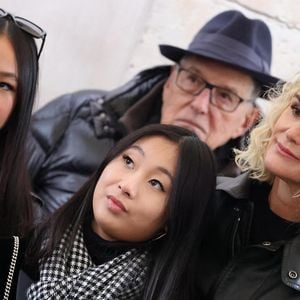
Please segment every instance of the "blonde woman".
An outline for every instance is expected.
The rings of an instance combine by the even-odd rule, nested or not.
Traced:
[[[214,200],[216,218],[214,224],[209,230],[200,254],[198,287],[207,299],[273,299],[300,299],[300,192],[300,76],[297,76],[294,80],[282,86],[277,93],[273,93],[270,111],[266,117],[251,134],[248,147],[243,151],[236,151],[236,162],[244,173],[236,178],[220,178]]]

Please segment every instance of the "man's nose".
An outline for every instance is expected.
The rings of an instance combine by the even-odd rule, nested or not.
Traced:
[[[195,96],[194,97],[192,103],[191,101],[191,106],[194,111],[200,114],[207,114],[209,110],[210,100],[211,94],[211,90],[208,88],[204,88],[204,90],[199,94]]]

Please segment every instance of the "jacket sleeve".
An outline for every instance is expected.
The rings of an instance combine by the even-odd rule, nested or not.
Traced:
[[[33,186],[46,158],[59,140],[61,139],[68,125],[68,120],[71,113],[71,105],[70,105],[72,94],[64,95],[56,99],[35,113],[32,118],[31,127],[28,136],[27,144],[28,158],[28,166]]]
[[[33,114],[30,131],[29,132],[27,141],[28,161],[28,165],[33,187],[34,187],[38,180],[39,176],[42,171],[44,162],[56,147],[63,137],[66,131],[71,124],[72,120],[76,117],[76,113],[84,104],[89,102],[92,99],[99,98],[105,92],[97,90],[87,90],[63,95],[55,99]]]

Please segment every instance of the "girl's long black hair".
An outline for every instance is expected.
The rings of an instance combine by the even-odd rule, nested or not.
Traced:
[[[130,134],[118,142],[108,154],[98,170],[74,196],[48,219],[37,231],[27,254],[28,263],[34,265],[48,258],[59,243],[66,229],[72,225],[71,234],[69,241],[69,249],[72,244],[76,233],[80,225],[84,223],[92,214],[92,206],[93,192],[100,175],[108,163],[125,150],[136,141],[147,136],[162,136],[178,144],[179,151],[175,177],[170,196],[167,211],[166,236],[158,243],[153,243],[151,248],[152,258],[151,266],[145,286],[143,299],[192,299],[193,295],[194,259],[197,253],[198,246],[202,238],[206,223],[205,218],[206,206],[212,196],[215,186],[215,165],[213,156],[208,146],[199,140],[197,136],[188,130],[177,126],[156,124],[144,127]]]
[[[38,74],[38,66],[37,49],[33,38],[16,26],[13,21],[8,18],[0,18],[0,36],[6,36],[11,43],[14,50],[17,64],[17,74],[18,74],[16,95],[14,107],[12,113],[3,128],[0,129],[0,214],[0,236],[19,235],[23,236],[31,229],[33,220],[32,205],[32,200],[30,194],[30,183],[25,162],[26,158],[25,151],[26,137],[30,121],[36,89]]]

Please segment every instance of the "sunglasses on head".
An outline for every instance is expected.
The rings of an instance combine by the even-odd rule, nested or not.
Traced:
[[[16,25],[22,30],[33,37],[34,38],[38,39],[42,39],[42,41],[41,46],[38,52],[37,57],[39,58],[44,46],[46,36],[46,32],[40,27],[32,22],[24,18],[17,16],[15,16],[0,8],[0,18],[10,18],[14,23]]]

